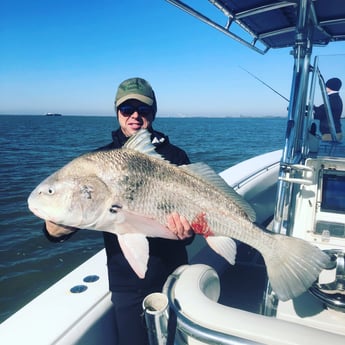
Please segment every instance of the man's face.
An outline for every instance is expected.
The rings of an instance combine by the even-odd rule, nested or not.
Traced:
[[[122,131],[127,137],[131,136],[141,129],[145,129],[150,127],[154,119],[153,108],[144,103],[134,99],[130,99],[121,104],[117,109],[118,120]]]

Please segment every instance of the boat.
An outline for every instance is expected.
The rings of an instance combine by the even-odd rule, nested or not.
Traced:
[[[44,115],[46,116],[62,116],[62,114],[58,113],[53,113],[49,112]]]
[[[257,215],[257,223],[273,232],[301,238],[317,246],[330,256],[332,265],[321,273],[317,281],[301,296],[287,301],[280,301],[271,289],[262,258],[253,248],[239,243],[236,266],[230,266],[196,238],[190,249],[190,264],[178,268],[166,281],[163,291],[147,296],[143,303],[143,311],[151,344],[323,344],[345,344],[345,144],[337,141],[318,55],[312,59],[313,46],[324,46],[345,40],[345,2],[333,0],[240,0],[209,0],[221,14],[225,16],[225,26],[211,19],[205,14],[178,0],[167,1],[263,56],[272,49],[292,48],[293,69],[284,147],[280,150],[263,154],[240,163],[220,173],[221,177],[253,206]],[[112,327],[112,308],[107,280],[105,251],[101,250],[6,320],[0,326],[0,339],[3,344],[35,343],[40,344],[114,344],[114,331]],[[313,118],[314,95],[318,87],[328,110],[332,140],[324,143],[319,137],[308,133],[311,126],[318,123]],[[239,29],[244,31],[245,35],[239,35]]]

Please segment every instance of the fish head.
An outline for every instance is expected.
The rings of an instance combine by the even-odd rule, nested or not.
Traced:
[[[108,188],[101,178],[95,175],[82,175],[75,173],[69,175],[64,172],[58,171],[47,178],[36,187],[31,193],[28,199],[28,208],[38,217],[59,224],[80,228],[92,228],[96,220],[103,214],[107,196],[110,194]]]

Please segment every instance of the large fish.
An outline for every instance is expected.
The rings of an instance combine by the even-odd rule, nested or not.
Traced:
[[[321,270],[329,266],[329,257],[316,247],[303,240],[267,232],[255,225],[255,213],[249,204],[231,188],[207,165],[200,163],[178,167],[169,163],[156,153],[150,141],[150,134],[145,130],[140,130],[137,134],[131,137],[122,149],[93,152],[78,157],[47,178],[33,190],[28,199],[29,208],[37,216],[43,219],[78,228],[110,232],[117,235],[122,250],[129,263],[138,276],[144,278],[149,254],[147,237],[159,237],[178,240],[174,234],[166,228],[167,215],[175,211],[187,218],[196,233],[204,236],[209,245],[232,264],[235,262],[236,248],[234,238],[257,249],[263,256],[272,288],[280,300],[287,300],[301,294],[316,280]]]

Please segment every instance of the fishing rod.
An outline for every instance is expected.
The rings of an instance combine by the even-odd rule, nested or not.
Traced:
[[[274,89],[269,85],[256,76],[252,73],[244,68],[240,66],[239,66],[241,69],[245,71],[253,77],[259,81],[267,87],[277,94],[281,97],[288,102],[289,102],[289,99],[284,96]]]

